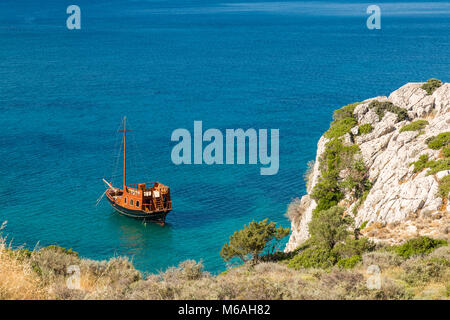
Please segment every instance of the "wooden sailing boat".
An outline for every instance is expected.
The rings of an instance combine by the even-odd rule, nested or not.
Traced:
[[[106,196],[111,205],[118,213],[129,217],[151,221],[159,224],[164,225],[166,216],[172,209],[170,193],[170,188],[158,182],[150,183],[141,183],[130,185],[126,185],[126,140],[127,136],[126,117],[124,117],[124,130],[119,131],[124,133],[123,141],[124,143],[123,168],[123,189],[112,186],[112,184],[104,179],[103,180],[107,185]]]

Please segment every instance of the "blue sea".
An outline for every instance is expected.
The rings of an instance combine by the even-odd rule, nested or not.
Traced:
[[[284,214],[290,201],[305,194],[304,174],[308,162],[315,157],[317,141],[331,120],[332,111],[343,105],[375,96],[388,94],[407,82],[424,81],[432,77],[450,82],[450,2],[413,2],[377,1],[381,9],[381,30],[369,30],[366,25],[368,3],[353,1],[221,1],[69,0],[35,1],[1,0],[0,5],[0,222],[7,221],[7,228],[3,232],[14,244],[31,248],[53,244],[75,249],[84,258],[107,259],[113,256],[128,256],[141,271],[157,272],[187,259],[202,260],[207,270],[214,273],[225,270],[226,265],[219,255],[220,249],[232,233],[250,221],[268,218],[286,227],[290,225]],[[194,120],[202,120],[204,129],[280,129],[280,165],[278,175],[260,176],[260,165],[174,165],[171,160],[173,130],[184,127],[192,132]],[[111,179],[121,187],[120,136],[117,130],[125,114],[133,131],[129,135],[128,183],[157,180],[171,187],[174,209],[168,216],[165,228],[116,215],[104,198],[97,207],[95,203],[105,190],[102,178]],[[81,9],[81,30],[68,30],[66,7],[76,3]]]

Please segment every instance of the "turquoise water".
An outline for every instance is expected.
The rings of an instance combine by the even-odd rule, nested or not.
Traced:
[[[377,95],[386,95],[405,83],[434,77],[450,82],[450,4],[446,2],[400,4],[379,2],[382,10],[382,30],[368,30],[365,25],[367,4],[355,2],[287,2],[151,1],[75,1],[82,9],[82,30],[70,31],[65,28],[66,7],[74,1],[4,1],[0,2],[0,160],[0,221],[8,220],[7,233],[16,245],[28,246],[56,244],[74,248],[82,257],[106,259],[114,255],[128,255],[140,270],[154,272],[188,259],[202,260],[209,271],[217,272],[226,268],[218,253],[229,235],[253,219],[269,218],[285,226],[290,226],[284,214],[289,201],[305,192],[304,173],[307,162],[315,157],[317,141],[330,122],[332,111],[342,105]],[[171,132],[179,127],[193,130],[193,120],[203,120],[203,128],[278,128],[280,132],[280,170],[276,176],[260,176],[259,165],[212,166],[194,165],[175,166],[171,161]],[[131,127],[128,183],[157,180],[171,186],[174,210],[169,214],[166,227],[147,224],[116,215],[104,199],[96,208],[95,202],[105,189],[101,179],[116,174],[115,182],[120,185],[120,163],[114,171],[118,125],[126,114]]]

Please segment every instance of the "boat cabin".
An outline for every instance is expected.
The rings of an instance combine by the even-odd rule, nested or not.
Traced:
[[[154,212],[169,211],[172,209],[172,203],[170,197],[169,187],[157,182],[153,183],[142,183],[125,186],[124,190],[110,187],[106,195],[118,205],[126,209],[133,210],[138,210],[150,213]]]

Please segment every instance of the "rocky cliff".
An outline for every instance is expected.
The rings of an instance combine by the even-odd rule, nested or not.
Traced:
[[[356,228],[360,228],[363,235],[377,242],[399,243],[407,239],[421,235],[447,239],[450,227],[448,194],[450,166],[449,150],[450,128],[450,84],[430,79],[427,83],[408,83],[390,94],[389,97],[381,96],[343,107],[335,111],[330,129],[320,138],[317,147],[317,156],[308,176],[307,194],[290,205],[289,211],[292,233],[284,251],[292,251],[309,237],[308,225],[314,213],[337,204],[346,208],[345,214],[351,215],[354,219]]]

